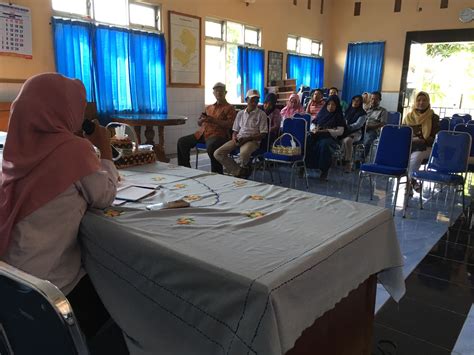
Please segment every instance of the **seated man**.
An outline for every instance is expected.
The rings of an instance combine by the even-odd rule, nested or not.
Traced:
[[[367,159],[370,151],[370,148],[374,140],[377,139],[380,133],[380,129],[387,123],[388,113],[386,109],[380,106],[380,102],[382,98],[380,92],[375,91],[370,94],[370,106],[367,112],[366,126],[366,130],[363,143],[365,148],[365,155]]]
[[[339,92],[338,88],[334,87],[331,87],[329,90],[329,97],[334,95],[339,96]],[[340,99],[340,103],[343,111],[344,113],[348,108],[349,106],[344,100]]]
[[[214,151],[230,139],[229,133],[234,121],[236,113],[234,107],[226,101],[225,97],[226,93],[226,88],[223,83],[217,82],[213,88],[213,93],[217,101],[212,105],[208,106],[205,111],[198,120],[199,130],[193,134],[181,137],[177,143],[178,165],[190,167],[190,151],[198,143],[205,143],[207,147],[207,152],[211,161],[211,171],[222,174],[223,170],[222,166],[214,157]]]
[[[258,90],[252,89],[247,92],[246,97],[247,109],[239,111],[234,122],[233,129],[232,139],[215,151],[214,156],[226,169],[232,175],[238,177],[248,177],[250,170],[247,166],[250,160],[252,153],[259,148],[261,140],[265,137],[268,131],[268,118],[264,111],[257,107],[260,96]],[[240,166],[228,155],[239,146],[240,148]]]

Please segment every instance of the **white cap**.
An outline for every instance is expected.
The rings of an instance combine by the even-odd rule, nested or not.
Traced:
[[[226,85],[225,84],[221,82],[217,82],[213,87],[213,89],[219,88],[220,87],[224,89],[224,90],[226,89]]]
[[[249,99],[253,97],[257,97],[260,98],[260,94],[259,94],[258,90],[254,89],[249,89],[246,94],[246,99]]]

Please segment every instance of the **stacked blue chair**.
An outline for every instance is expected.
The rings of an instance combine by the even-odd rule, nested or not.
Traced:
[[[463,118],[459,117],[455,117],[453,116],[450,121],[449,131],[453,131],[456,126],[456,125],[460,124],[464,124],[465,123]]]
[[[471,143],[474,139],[474,124],[460,124],[456,126],[454,131],[457,132],[463,132],[468,133],[471,137]],[[468,172],[474,172],[474,144],[471,144],[471,148],[469,157],[468,162]]]
[[[401,123],[401,114],[400,112],[390,111],[388,113],[387,120],[387,124],[394,125],[400,125]]]
[[[408,177],[408,165],[411,151],[412,133],[411,127],[407,126],[402,126],[386,125],[382,128],[380,136],[375,158],[374,163],[362,164],[360,168],[356,201],[358,201],[361,182],[364,177],[369,177],[370,189],[370,199],[373,200],[373,192],[372,175],[378,175],[397,178],[397,181],[393,205],[393,215],[395,214],[398,192],[401,178],[406,177],[407,185],[403,207],[403,216],[405,216],[409,189],[410,180]]]
[[[463,119],[464,123],[469,123],[467,122],[472,121],[472,116],[469,114],[455,114],[451,117],[454,118],[459,118]]]
[[[304,119],[295,117],[297,118],[289,118],[284,120],[282,134],[289,133],[298,140],[301,146],[301,155],[287,155],[277,154],[270,151],[263,154],[264,160],[262,179],[263,180],[267,162],[272,162],[278,164],[283,164],[290,165],[291,169],[290,182],[290,187],[292,186],[293,178],[295,174],[294,183],[296,187],[296,177],[295,170],[302,165],[306,182],[306,187],[309,188],[308,177],[305,162],[306,149],[307,131],[307,125]],[[291,142],[290,139],[282,139],[280,143],[284,146],[291,146]]]
[[[444,130],[448,131],[450,128],[450,119],[445,117],[446,118],[441,119],[439,123],[440,125],[440,130]]]
[[[471,149],[471,137],[468,133],[462,132],[456,132],[440,131],[436,136],[428,163],[425,171],[415,171],[412,176],[421,182],[420,201],[420,209],[424,208],[422,196],[423,190],[423,182],[428,181],[454,188],[453,200],[450,215],[450,222],[452,218],[456,196],[456,192],[462,192],[463,212],[465,206],[464,187],[465,179],[463,175],[467,172],[468,160]]]

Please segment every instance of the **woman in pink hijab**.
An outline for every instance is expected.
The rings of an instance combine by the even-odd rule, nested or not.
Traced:
[[[80,222],[88,207],[105,208],[115,199],[118,175],[113,162],[108,134],[105,128],[97,125],[92,135],[82,138],[73,133],[81,131],[86,103],[86,91],[81,81],[69,79],[56,73],[46,73],[32,77],[26,81],[11,108],[8,133],[4,147],[0,188],[0,259],[15,267],[40,278],[49,280],[64,292],[71,303],[86,336],[92,336],[108,316],[81,264],[81,252],[77,239]],[[100,320],[83,317],[86,313],[105,318]],[[101,160],[96,157],[93,145],[101,151]]]
[[[287,104],[281,111],[281,115],[284,119],[293,117],[296,113],[304,113],[304,109],[301,104],[300,101],[299,96],[296,94],[292,94],[289,98]]]

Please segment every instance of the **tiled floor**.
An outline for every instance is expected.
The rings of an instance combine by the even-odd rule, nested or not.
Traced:
[[[455,207],[454,219],[458,218],[455,224],[448,230],[449,212],[452,194],[445,191],[437,191],[433,194],[426,188],[424,193],[425,199],[423,211],[419,209],[418,194],[411,198],[406,218],[401,218],[404,189],[402,184],[397,200],[397,210],[394,218],[398,237],[405,264],[403,272],[406,279],[407,293],[399,304],[390,299],[386,291],[379,285],[377,291],[376,315],[373,354],[474,354],[474,231],[469,228],[469,218],[459,217],[461,210],[459,205]],[[331,169],[328,182],[319,181],[319,172],[310,171],[309,186],[310,192],[354,200],[357,186],[357,173],[343,174],[340,168]],[[386,178],[376,178],[374,199],[369,201],[368,182],[363,183],[358,201],[391,208],[393,197],[393,183],[386,184]],[[281,173],[281,184],[276,172],[274,184],[288,186],[290,170],[282,168]],[[210,170],[209,161],[206,154],[200,154],[199,169]],[[296,180],[298,189],[305,190],[304,180],[300,178]],[[265,174],[264,182],[271,183],[269,174]],[[261,171],[257,171],[255,179],[261,181]]]

